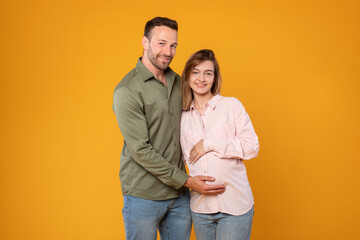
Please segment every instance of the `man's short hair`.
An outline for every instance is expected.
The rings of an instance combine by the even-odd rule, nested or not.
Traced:
[[[154,27],[159,26],[166,26],[172,29],[177,31],[178,29],[178,25],[176,21],[165,17],[155,17],[147,22],[145,28],[144,32],[144,36],[148,38],[149,40],[151,37],[151,31]]]

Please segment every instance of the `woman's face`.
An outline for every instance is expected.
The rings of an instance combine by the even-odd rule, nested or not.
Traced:
[[[215,75],[213,62],[207,60],[207,61],[202,62],[194,67],[189,77],[189,80],[190,86],[193,92],[194,96],[205,96],[212,95],[211,90],[211,88],[213,84]]]

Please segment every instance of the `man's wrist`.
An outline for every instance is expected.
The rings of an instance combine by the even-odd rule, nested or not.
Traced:
[[[192,177],[190,175],[186,181],[185,180],[184,186],[190,188],[191,186]]]

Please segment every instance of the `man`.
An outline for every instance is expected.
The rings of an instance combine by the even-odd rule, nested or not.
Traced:
[[[114,111],[121,131],[124,138],[124,143],[121,155],[120,170],[120,177],[124,199],[123,215],[127,239],[147,240],[156,239],[158,228],[162,239],[189,239],[191,228],[191,217],[189,203],[189,194],[188,187],[203,194],[218,194],[225,191],[224,185],[207,185],[204,181],[214,181],[213,177],[205,176],[188,177],[182,158],[179,137],[179,131],[181,111],[180,76],[170,69],[169,65],[176,53],[177,41],[177,31],[178,27],[176,22],[167,18],[157,17],[147,22],[142,40],[143,56],[139,59],[135,68],[126,75],[116,87],[114,93]]]

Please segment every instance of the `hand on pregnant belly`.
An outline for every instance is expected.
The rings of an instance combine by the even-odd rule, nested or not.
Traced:
[[[190,151],[189,164],[192,165],[196,163],[202,155],[203,156],[206,152],[203,145],[203,140],[202,138],[199,142],[194,145]]]

